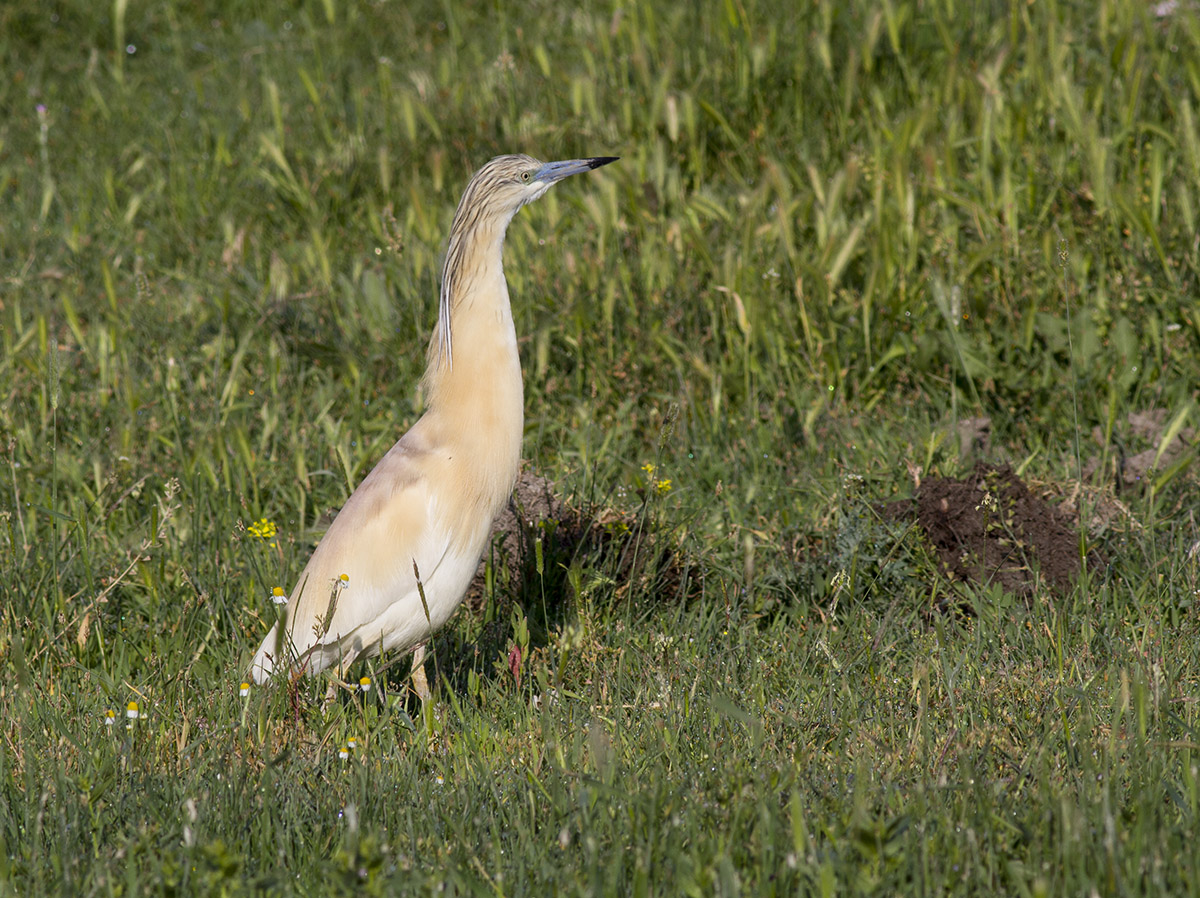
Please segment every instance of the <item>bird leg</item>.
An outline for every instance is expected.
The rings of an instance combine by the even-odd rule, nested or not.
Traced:
[[[359,653],[351,649],[342,657],[328,686],[325,699],[326,703],[331,702],[336,697],[338,687],[353,691],[355,686],[346,679],[347,672]]]
[[[411,665],[411,684],[410,688],[420,699],[423,705],[431,698],[431,691],[426,676],[423,664],[426,652],[426,643],[420,643],[413,651]]]

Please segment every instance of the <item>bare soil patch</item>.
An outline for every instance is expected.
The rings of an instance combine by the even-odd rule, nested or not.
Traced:
[[[996,583],[1012,594],[1030,598],[1038,587],[1039,578],[1060,594],[1068,592],[1083,570],[1077,524],[1068,514],[1033,494],[1010,467],[978,463],[970,474],[961,479],[933,477],[922,480],[913,499],[892,503],[880,509],[887,520],[916,519],[929,544],[953,579],[980,585]],[[1088,571],[1100,572],[1108,562],[1094,551],[1087,556]]]

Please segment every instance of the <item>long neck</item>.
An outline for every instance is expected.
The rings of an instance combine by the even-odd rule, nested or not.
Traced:
[[[523,388],[515,328],[502,263],[502,245],[510,217],[486,217],[471,222],[469,228],[453,227],[445,265],[438,323],[429,347],[429,361],[424,380],[429,412],[454,425],[451,429],[487,449],[505,469],[519,464],[521,435],[523,431]]]

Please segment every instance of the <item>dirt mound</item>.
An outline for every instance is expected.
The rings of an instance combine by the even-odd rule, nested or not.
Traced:
[[[1032,493],[1008,466],[997,467],[981,463],[964,479],[928,478],[919,483],[914,500],[888,505],[883,514],[891,519],[915,517],[935,553],[954,579],[979,584],[999,583],[1006,591],[1024,597],[1032,596],[1040,577],[1059,594],[1067,593],[1081,572],[1080,541],[1076,525],[1069,516]],[[1107,562],[1095,552],[1087,557],[1089,571],[1101,570]]]
[[[650,587],[660,594],[675,595],[687,588],[688,566],[683,557],[649,527],[643,532],[638,515],[606,507],[579,508],[557,495],[554,482],[531,471],[521,471],[511,499],[493,524],[489,554],[480,564],[464,600],[473,611],[482,608],[488,594],[487,567],[490,560],[498,598],[507,599],[550,594],[553,602],[563,599],[568,589],[566,570],[577,560],[586,567],[599,566],[616,580],[618,597]],[[542,540],[542,575],[537,574],[536,540]]]

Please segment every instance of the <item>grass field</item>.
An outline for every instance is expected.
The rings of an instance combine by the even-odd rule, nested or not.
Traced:
[[[1190,0],[797,2],[789,15],[768,1],[453,4],[446,2],[5,2],[0,24],[0,895],[321,894],[621,895],[1200,895],[1200,567],[1196,433],[1200,420],[1200,12]],[[525,459],[573,505],[634,523],[629,537],[546,563],[523,582],[495,575],[482,610],[460,614],[435,642],[436,703],[425,710],[406,696],[402,658],[362,665],[373,688],[324,704],[325,681],[239,692],[251,654],[272,618],[271,587],[290,587],[329,514],[422,409],[417,381],[435,317],[439,258],[456,202],[473,169],[502,151],[553,159],[618,154],[620,163],[565,183],[513,221],[505,254],[526,379]],[[879,520],[873,507],[913,493],[912,473],[953,477],[972,467],[955,428],[977,415],[992,419],[986,456],[1080,513],[1080,549],[1108,559],[1064,594],[1040,588],[1029,599],[948,578],[915,529]],[[1147,450],[1158,462],[1129,484],[1124,461]],[[1129,425],[1139,413],[1158,415],[1152,436]],[[617,556],[634,538],[644,563]]]

